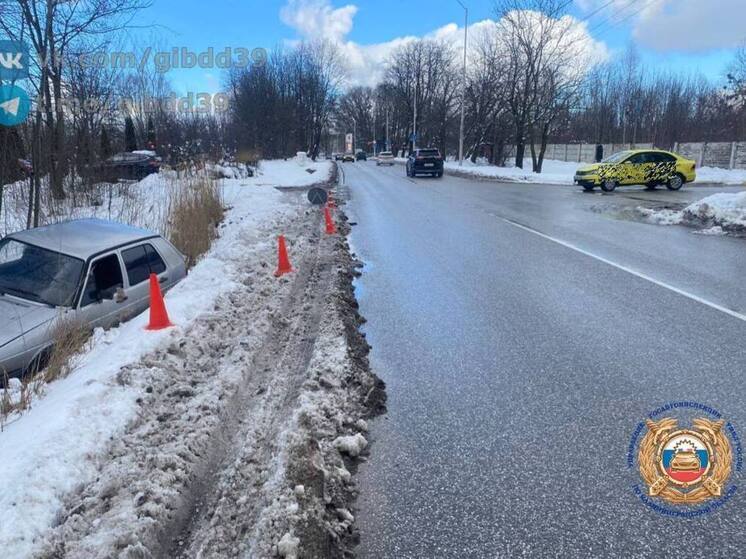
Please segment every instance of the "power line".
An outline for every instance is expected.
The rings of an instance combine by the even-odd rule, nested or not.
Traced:
[[[613,13],[599,22],[589,28],[588,33],[604,28],[609,29],[614,27],[619,23],[614,21],[615,18],[625,12],[628,8],[632,7],[641,0],[631,0],[627,4],[613,12]],[[636,12],[633,12],[632,16],[640,11]]]
[[[579,20],[579,22],[583,22],[588,20],[595,15],[616,1],[614,0],[610,0],[604,4],[595,10],[594,10],[588,14],[583,18]]]

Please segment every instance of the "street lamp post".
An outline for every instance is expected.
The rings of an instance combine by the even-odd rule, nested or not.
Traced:
[[[464,50],[463,51],[463,66],[461,100],[460,129],[459,142],[459,165],[463,166],[464,133],[465,119],[465,105],[466,83],[467,48],[468,44],[468,9],[461,0],[457,0],[464,10],[465,14]]]

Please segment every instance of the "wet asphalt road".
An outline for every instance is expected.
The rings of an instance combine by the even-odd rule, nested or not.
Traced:
[[[640,477],[626,466],[626,453],[635,425],[656,407],[674,400],[694,400],[713,406],[746,434],[746,322],[624,270],[629,269],[723,307],[746,315],[746,240],[696,235],[685,227],[662,227],[617,218],[640,197],[666,201],[668,192],[619,191],[613,195],[585,194],[572,187],[495,184],[448,177],[407,179],[402,167],[383,168],[357,163],[343,166],[353,229],[352,244],[366,266],[357,288],[375,371],[388,383],[389,412],[372,424],[372,456],[362,468],[358,520],[362,533],[360,557],[674,557],[701,552],[713,557],[741,557],[746,549],[746,490],[739,490],[723,508],[697,519],[668,518],[645,507],[631,490]],[[532,231],[569,243],[608,262],[561,245]]]

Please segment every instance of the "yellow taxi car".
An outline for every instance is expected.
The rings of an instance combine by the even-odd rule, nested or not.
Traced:
[[[621,185],[644,185],[650,188],[665,184],[669,190],[679,190],[685,183],[692,182],[696,179],[696,163],[671,152],[655,149],[639,149],[619,152],[599,163],[583,166],[577,170],[574,179],[576,183],[582,186],[585,190],[590,191],[599,185],[604,192],[611,192]]]

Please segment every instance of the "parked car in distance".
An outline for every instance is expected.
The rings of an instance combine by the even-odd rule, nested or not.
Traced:
[[[343,157],[343,162],[355,162],[356,160],[355,155],[351,152],[346,152]]]
[[[182,254],[160,235],[146,230],[97,219],[84,219],[47,226],[11,234],[0,240],[0,372],[4,371],[9,377],[18,377],[42,368],[53,345],[55,325],[62,319],[70,319],[88,328],[110,327],[138,315],[149,307],[149,276],[156,273],[164,292],[178,283],[187,275],[185,260]]]
[[[341,153],[335,153],[333,158],[334,158],[335,161],[342,161],[343,159],[343,154]]]
[[[376,166],[386,165],[394,165],[395,162],[393,152],[385,151],[378,154],[377,159]]]
[[[656,149],[641,149],[618,152],[599,163],[582,166],[577,170],[574,178],[575,182],[588,191],[592,191],[596,186],[600,186],[603,191],[611,192],[621,185],[644,185],[651,189],[661,185],[666,185],[669,190],[677,191],[686,183],[693,182],[696,178],[696,162],[682,157],[674,153]]]
[[[120,153],[113,156],[108,159],[101,165],[100,172],[100,180],[107,182],[116,182],[120,180],[141,180],[151,174],[158,173],[161,165],[161,160],[153,151],[141,151]]]
[[[415,177],[419,174],[428,174],[432,176],[441,177],[443,176],[444,163],[442,158],[438,149],[434,148],[422,148],[417,150],[410,154],[407,160],[406,167],[407,176],[411,177]]]
[[[356,160],[359,161],[367,161],[367,153],[363,151],[358,151],[356,154]]]

